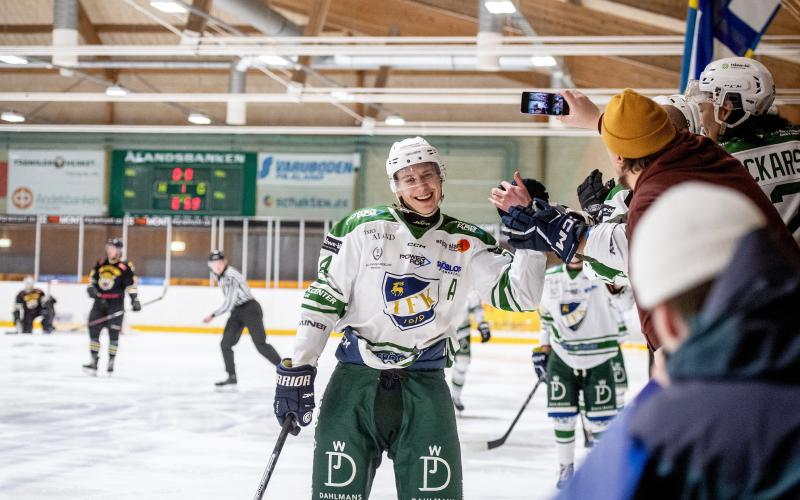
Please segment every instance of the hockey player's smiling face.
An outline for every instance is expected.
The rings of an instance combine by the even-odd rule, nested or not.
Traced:
[[[413,211],[423,215],[427,215],[435,212],[442,197],[442,180],[437,167],[433,162],[405,167],[396,173],[397,195],[401,197],[406,206]]]

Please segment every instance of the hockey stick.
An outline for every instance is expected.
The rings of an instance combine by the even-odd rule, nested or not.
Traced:
[[[547,378],[544,376],[539,378],[537,382],[521,407],[505,434],[501,437],[495,440],[487,442],[487,449],[491,450],[504,444],[518,421],[540,385]]]
[[[295,424],[293,416],[288,416],[284,421],[283,425],[265,470],[262,476],[256,492],[254,496],[254,500],[262,500],[265,491],[283,447],[286,439]]]
[[[99,324],[101,324],[120,316],[127,312],[131,312],[131,309],[124,309],[108,315],[91,321],[83,325],[81,325],[65,330],[68,332],[73,332]],[[140,304],[142,308],[153,303],[160,301],[165,297],[168,288],[165,286],[160,296]]]

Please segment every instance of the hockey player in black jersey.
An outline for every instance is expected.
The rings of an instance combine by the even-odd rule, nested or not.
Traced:
[[[28,334],[32,333],[33,323],[36,317],[41,316],[42,328],[44,332],[50,334],[53,330],[53,320],[55,315],[54,308],[55,299],[50,296],[40,289],[35,288],[35,279],[31,276],[26,276],[24,280],[24,289],[17,294],[14,305],[13,316],[14,322],[18,333],[23,333]]]
[[[97,371],[100,347],[99,337],[102,330],[107,327],[109,335],[108,361],[107,370],[109,374],[113,372],[115,359],[118,349],[119,335],[123,324],[124,298],[126,293],[130,296],[132,311],[138,311],[142,308],[137,296],[137,280],[132,262],[121,259],[123,246],[122,241],[116,238],[112,238],[107,241],[105,248],[106,257],[99,260],[92,270],[89,279],[90,283],[87,288],[87,293],[94,301],[89,318],[89,327],[91,362],[83,366],[90,374],[95,375]],[[97,321],[119,312],[119,315],[104,321]]]

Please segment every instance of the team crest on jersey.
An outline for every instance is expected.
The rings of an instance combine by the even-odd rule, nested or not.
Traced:
[[[430,323],[435,317],[435,309],[439,299],[439,280],[424,278],[415,274],[397,275],[390,273],[385,273],[382,290],[385,306],[384,313],[388,315],[400,330],[409,330]]]
[[[560,312],[565,324],[572,330],[575,331],[579,328],[586,315],[587,309],[587,304],[584,302],[570,302],[566,303],[561,303],[560,308]]]

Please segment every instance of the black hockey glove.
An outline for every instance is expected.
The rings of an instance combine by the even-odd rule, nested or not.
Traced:
[[[131,304],[133,312],[137,312],[141,311],[142,307],[140,301],[139,301],[137,296],[131,296]]]
[[[316,373],[316,368],[309,365],[304,365],[296,367],[291,367],[291,359],[287,358],[277,365],[276,388],[274,403],[274,412],[281,427],[287,417],[293,417],[295,424],[290,432],[294,435],[298,434],[301,426],[306,426],[310,424],[315,406],[314,381]]]
[[[544,252],[551,251],[550,241],[546,239],[545,235],[538,230],[536,224],[536,208],[528,207],[515,206],[510,208],[509,214],[501,217],[504,227],[500,230],[508,236],[508,240],[510,245],[517,249],[535,250]]]
[[[541,208],[535,214],[533,224],[538,232],[549,242],[552,250],[563,262],[568,263],[573,259],[581,242],[581,238],[585,235],[589,227],[580,215],[574,212],[569,212],[563,207],[543,204],[537,200]]]
[[[545,201],[549,201],[549,194],[543,184],[537,180],[532,178],[524,178],[523,183],[531,199],[541,199]],[[508,215],[508,213],[498,208],[496,209],[500,217]],[[511,184],[515,186],[517,185],[516,180],[512,180]],[[498,188],[505,191],[505,189],[502,185],[498,185]]]
[[[89,285],[86,290],[89,297],[93,299],[95,299],[98,297],[98,293],[97,288],[93,285]]]
[[[547,374],[547,365],[549,353],[542,350],[542,347],[535,347],[532,353],[532,361],[535,373],[539,379],[546,378]]]
[[[485,343],[489,341],[491,337],[491,332],[489,324],[485,321],[481,321],[477,327],[479,332],[481,336],[481,343]]]
[[[581,207],[586,212],[596,221],[600,220],[600,213],[604,203],[608,194],[615,185],[614,178],[603,185],[602,174],[599,170],[595,169],[587,177],[577,188],[577,193]]]

